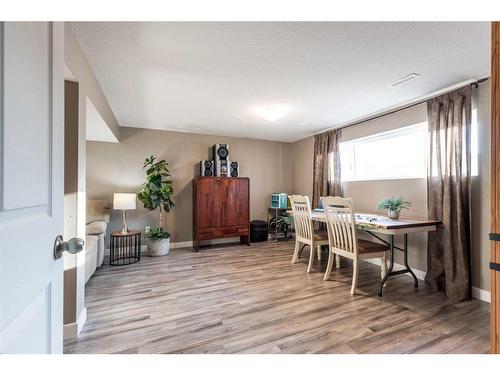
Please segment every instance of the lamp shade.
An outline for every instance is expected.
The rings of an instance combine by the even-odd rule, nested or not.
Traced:
[[[121,210],[127,210],[136,209],[136,194],[134,193],[114,193],[113,206],[114,209]]]

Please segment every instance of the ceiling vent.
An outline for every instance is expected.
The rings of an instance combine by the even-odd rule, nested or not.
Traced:
[[[387,86],[390,88],[394,88],[401,85],[406,83],[419,77],[420,77],[420,75],[416,73],[412,73],[397,80],[389,85]]]

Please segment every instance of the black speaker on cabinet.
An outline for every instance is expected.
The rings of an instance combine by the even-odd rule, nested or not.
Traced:
[[[231,163],[230,161],[230,166],[229,173],[230,177],[239,177],[240,173],[239,166],[239,162],[233,161]]]
[[[225,159],[227,160],[221,160],[215,161],[215,172],[217,177],[228,177],[229,175],[228,170],[229,172],[229,166],[228,168],[229,160]]]
[[[215,175],[218,177],[229,177],[229,168],[230,164],[229,157],[229,144],[215,144],[212,149],[213,149],[213,157],[215,165]]]
[[[204,176],[209,177],[215,176],[214,163],[214,161],[211,161],[203,160],[201,161],[200,162],[200,176]]]
[[[227,144],[217,144],[213,145],[213,159],[216,160],[220,159],[221,160],[227,160],[229,157],[229,145]]]

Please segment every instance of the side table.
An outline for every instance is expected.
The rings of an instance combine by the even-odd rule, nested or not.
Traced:
[[[132,264],[140,261],[141,245],[141,231],[132,230],[125,233],[119,231],[111,233],[110,240],[110,265],[117,266]]]

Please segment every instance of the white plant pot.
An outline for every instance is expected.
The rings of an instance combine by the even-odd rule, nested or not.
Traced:
[[[149,242],[147,248],[148,256],[163,256],[168,254],[169,252],[169,242],[170,238],[165,238],[167,239],[155,240],[149,240]]]
[[[400,211],[398,210],[388,210],[388,217],[393,220],[395,220],[399,219]]]

